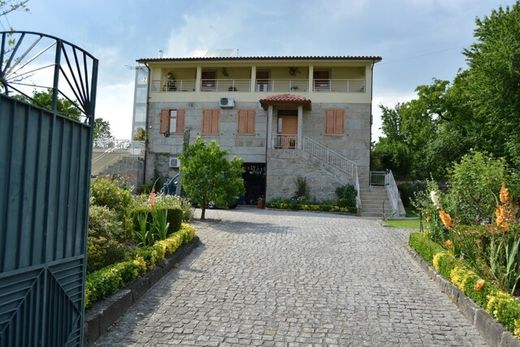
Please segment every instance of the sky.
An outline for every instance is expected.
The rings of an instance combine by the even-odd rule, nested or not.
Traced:
[[[452,80],[458,70],[467,66],[462,51],[474,42],[475,19],[484,17],[500,6],[513,5],[514,0],[237,0],[152,0],[30,0],[27,4],[31,12],[15,12],[0,20],[0,28],[41,32],[59,37],[75,44],[93,54],[100,62],[96,110],[96,117],[110,121],[112,133],[116,138],[130,138],[133,106],[134,70],[138,58],[157,57],[161,49],[164,57],[196,56],[207,50],[224,49],[238,49],[239,56],[264,55],[376,55],[384,58],[374,68],[373,103],[374,123],[372,129],[373,141],[381,135],[380,104],[391,107],[414,98],[416,86],[431,83],[432,78]]]

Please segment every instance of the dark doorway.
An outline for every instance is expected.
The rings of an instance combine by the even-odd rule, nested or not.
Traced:
[[[240,203],[250,205],[256,205],[258,198],[265,198],[266,178],[266,163],[244,163],[243,168],[244,166],[243,180],[244,178],[245,191],[243,199],[241,199]]]

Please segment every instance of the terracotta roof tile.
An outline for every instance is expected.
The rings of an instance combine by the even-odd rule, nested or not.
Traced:
[[[302,105],[304,109],[309,110],[311,109],[311,100],[301,96],[300,96],[287,93],[285,94],[271,95],[260,100],[261,105],[265,110],[270,105]]]
[[[382,60],[382,57],[378,56],[237,56],[233,57],[182,57],[148,58],[141,58],[136,61],[141,63],[152,62],[165,62],[169,61],[173,62],[192,61],[233,61],[256,60],[364,60],[378,62]]]

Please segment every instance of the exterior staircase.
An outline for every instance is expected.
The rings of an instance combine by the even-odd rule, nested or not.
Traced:
[[[353,184],[358,193],[357,200],[358,211],[361,216],[386,218],[390,216],[404,216],[405,213],[393,175],[391,171],[375,172],[370,172],[368,177],[360,177],[357,164],[353,161],[308,137],[304,137],[302,149],[311,158],[319,161],[322,167],[335,176],[337,180],[343,184],[349,183]]]

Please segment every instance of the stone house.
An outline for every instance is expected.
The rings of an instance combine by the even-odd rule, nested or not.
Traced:
[[[354,185],[360,193],[369,186],[369,172],[372,114],[372,82],[374,65],[382,59],[377,56],[295,56],[239,57],[146,58],[137,60],[148,68],[146,118],[139,123],[146,128],[148,142],[146,147],[145,176],[149,182],[155,175],[172,176],[178,171],[178,156],[185,143],[199,136],[207,140],[215,140],[232,155],[243,158],[245,171],[244,176],[246,188],[244,203],[255,203],[258,197],[265,197],[267,201],[278,197],[289,198],[295,193],[295,177],[302,176],[306,178],[312,197],[321,200],[334,198],[336,187],[349,183]],[[134,132],[142,134],[144,129],[134,126]]]

